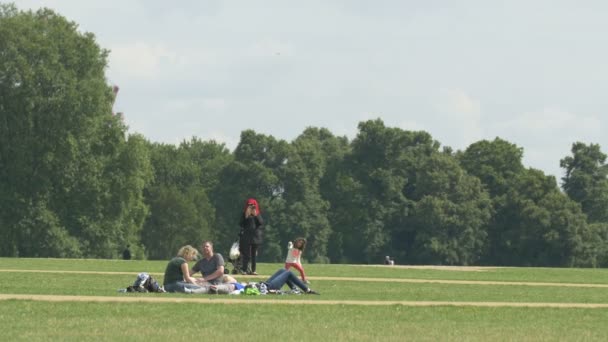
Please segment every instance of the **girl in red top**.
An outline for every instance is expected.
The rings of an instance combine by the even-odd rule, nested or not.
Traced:
[[[296,238],[293,244],[291,241],[288,244],[288,250],[286,259],[285,264],[285,269],[289,270],[292,267],[296,268],[299,272],[302,280],[304,283],[309,284],[309,282],[306,277],[303,267],[301,263],[301,256],[306,245],[306,239],[302,238]]]

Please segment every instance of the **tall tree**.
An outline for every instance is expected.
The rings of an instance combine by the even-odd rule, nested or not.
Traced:
[[[608,223],[608,169],[605,163],[607,155],[602,152],[598,144],[591,144],[587,145],[580,142],[572,144],[572,156],[567,156],[560,161],[560,166],[565,169],[566,173],[562,179],[563,183],[562,187],[571,199],[581,204],[584,213],[587,214],[589,222],[593,223],[598,222]]]
[[[542,171],[530,169],[518,175],[513,181],[511,188],[505,196],[501,198],[495,224],[493,228],[494,238],[492,248],[498,264],[524,266],[589,266],[589,258],[583,259],[585,244],[583,239],[589,235],[588,226],[579,206],[560,192],[553,176],[546,176]]]
[[[413,203],[409,196],[415,188],[416,180],[416,163],[438,151],[439,144],[426,132],[411,132],[385,126],[382,120],[377,119],[359,123],[359,132],[351,144],[352,150],[344,159],[339,171],[334,173],[333,184],[335,191],[326,193],[332,207],[330,221],[334,231],[332,246],[339,246],[343,253],[340,262],[355,262],[374,263],[380,261],[388,252],[403,258],[413,241],[413,232],[408,229],[406,220]]]
[[[78,32],[78,25],[46,8],[35,12],[19,12],[13,5],[0,5],[0,224],[3,230],[0,254],[14,256],[76,256],[109,257],[117,255],[124,246],[125,241],[145,213],[145,209],[136,193],[147,176],[145,154],[126,167],[116,170],[115,166],[126,155],[137,152],[137,144],[128,145],[125,136],[126,128],[119,117],[112,115],[113,92],[106,83],[105,72],[107,53],[96,44],[93,34]],[[37,248],[31,242],[45,240],[45,248]]]
[[[328,254],[328,244],[332,230],[328,219],[329,211],[329,202],[323,198],[321,191],[321,181],[328,167],[334,158],[340,158],[340,151],[345,145],[345,138],[337,138],[326,129],[313,128],[309,127],[292,142],[289,156],[282,177],[282,182],[285,186],[284,198],[287,206],[285,211],[275,217],[275,224],[279,229],[279,237],[283,248],[288,241],[298,237],[303,237],[309,240],[304,258],[314,262],[329,262]]]
[[[469,265],[477,263],[483,254],[487,244],[487,234],[486,230],[492,214],[492,207],[491,202],[479,179],[467,174],[450,154],[435,153],[416,166],[418,170],[416,187],[412,197],[416,200],[409,218],[410,224],[408,229],[415,233],[415,242],[412,244],[409,259],[417,263],[432,264]]]

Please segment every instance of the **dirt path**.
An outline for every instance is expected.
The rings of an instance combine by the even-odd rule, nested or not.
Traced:
[[[480,281],[458,280],[428,279],[396,278],[367,278],[345,277],[313,277],[308,277],[311,281],[320,280],[343,281],[374,282],[412,283],[456,284],[467,285],[486,285],[509,286],[540,286],[563,287],[601,288],[608,288],[608,284],[569,283],[537,282],[523,282],[501,281]],[[79,271],[35,270],[22,270],[0,269],[0,272],[21,272],[44,273],[61,273],[84,274],[130,275],[136,276],[137,272],[114,272],[92,271]],[[266,279],[268,275],[259,275],[257,276],[247,276],[247,279]],[[156,277],[162,277],[163,273],[149,273]]]
[[[149,303],[191,303],[214,304],[252,304],[256,305],[267,304],[283,304],[290,305],[297,304],[320,305],[353,305],[376,306],[399,305],[417,307],[442,306],[471,307],[521,307],[544,308],[608,308],[608,303],[537,303],[515,302],[459,302],[437,301],[369,301],[363,300],[359,301],[351,300],[283,300],[260,298],[260,300],[219,297],[191,298],[182,298],[138,297],[118,296],[114,297],[94,296],[37,295],[23,294],[0,294],[0,300],[28,300],[54,302],[105,302],[138,303],[144,302]]]

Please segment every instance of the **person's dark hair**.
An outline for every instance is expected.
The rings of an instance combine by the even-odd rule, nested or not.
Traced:
[[[299,249],[303,252],[306,246],[307,241],[306,239],[302,237],[299,237],[294,240],[294,247]],[[302,245],[301,247],[297,247],[297,243],[298,241],[302,241]]]

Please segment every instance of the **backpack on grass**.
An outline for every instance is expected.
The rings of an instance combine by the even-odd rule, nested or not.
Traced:
[[[139,273],[135,281],[131,286],[127,287],[127,292],[150,292],[161,293],[166,292],[163,287],[159,285],[157,281],[150,274],[143,272]]]

